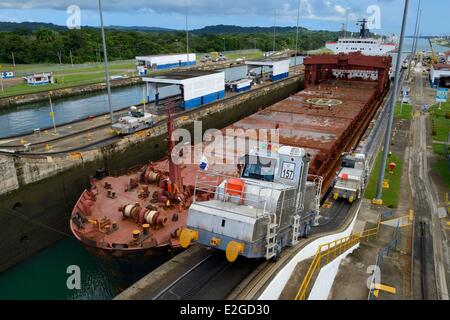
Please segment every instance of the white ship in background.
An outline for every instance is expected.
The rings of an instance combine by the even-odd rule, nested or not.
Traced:
[[[326,48],[330,50],[335,54],[344,53],[360,52],[364,55],[371,56],[380,56],[385,55],[397,49],[397,45],[393,43],[383,43],[382,39],[369,38],[369,29],[366,28],[367,20],[363,19],[362,21],[359,21],[361,27],[360,34],[360,38],[339,38],[337,42],[326,42]]]

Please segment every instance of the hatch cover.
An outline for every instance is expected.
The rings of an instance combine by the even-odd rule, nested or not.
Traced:
[[[311,98],[313,99],[308,99],[307,102],[315,105],[322,106],[334,106],[341,105],[343,102],[340,100],[335,99],[319,98]]]

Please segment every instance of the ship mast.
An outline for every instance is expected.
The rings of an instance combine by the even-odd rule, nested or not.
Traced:
[[[175,146],[174,140],[173,142],[172,137],[174,131],[173,112],[173,107],[174,103],[172,100],[168,103],[167,126],[168,151],[169,167],[169,173],[170,179],[173,184],[177,188],[178,192],[183,192],[183,186],[180,167],[176,164],[174,162],[172,158],[172,152]]]
[[[358,21],[358,25],[362,26],[361,27],[360,32],[360,38],[364,39],[367,38],[368,38],[369,32],[369,31],[366,27],[366,26],[368,22],[366,19],[361,19],[363,20]]]

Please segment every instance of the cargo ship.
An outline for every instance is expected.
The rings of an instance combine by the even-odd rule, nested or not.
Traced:
[[[318,216],[320,201],[333,184],[341,164],[341,155],[352,150],[363,136],[390,87],[389,74],[392,58],[387,56],[365,56],[359,53],[352,54],[324,55],[305,58],[305,90],[220,130],[229,137],[234,134],[233,139],[227,139],[223,150],[198,163],[175,165],[170,157],[154,163],[150,163],[137,170],[117,176],[100,173],[91,180],[91,187],[83,193],[72,212],[70,223],[73,235],[116,276],[124,277],[131,272],[136,277],[147,271],[162,258],[169,256],[181,249],[179,237],[186,225],[188,212],[191,203],[211,200],[210,190],[195,189],[199,178],[199,171],[206,169],[215,175],[215,180],[207,180],[210,189],[216,188],[228,177],[240,177],[243,165],[231,163],[226,159],[243,159],[250,152],[244,148],[236,148],[236,140],[243,139],[240,129],[254,129],[257,133],[261,129],[275,130],[279,135],[278,144],[267,144],[263,146],[267,152],[289,146],[303,149],[309,160],[308,179],[311,187],[305,197],[305,206],[309,207],[309,218],[305,220],[301,230],[309,230]],[[169,112],[168,123],[168,136],[172,137],[173,125]],[[174,142],[169,138],[169,156],[174,148]]]

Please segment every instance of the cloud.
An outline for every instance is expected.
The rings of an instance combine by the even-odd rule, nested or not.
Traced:
[[[334,21],[341,20],[345,20],[346,12],[346,8],[352,10],[359,10],[360,4],[366,2],[359,0],[244,0],[129,0],[125,1],[121,0],[103,0],[103,7],[105,11],[122,12],[131,12],[151,14],[184,14],[186,10],[186,3],[188,3],[188,10],[190,15],[195,15],[199,16],[206,15],[265,16],[272,17],[275,10],[280,18],[290,19],[295,19],[299,1],[302,3],[302,18]],[[0,3],[0,9],[51,9],[65,11],[68,6],[74,4],[79,6],[83,10],[98,10],[98,0],[63,0],[59,1],[51,0],[2,0]]]
[[[20,22],[20,19],[16,18],[18,17],[8,16],[0,14],[0,21],[11,22],[16,22],[14,23]]]
[[[334,7],[337,13],[343,15],[345,15],[347,13],[347,9],[340,5],[335,5]]]

